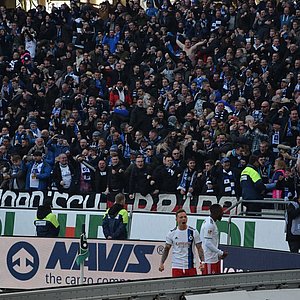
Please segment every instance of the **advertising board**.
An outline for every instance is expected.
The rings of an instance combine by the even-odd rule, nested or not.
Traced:
[[[229,244],[235,246],[240,246],[260,248],[288,251],[288,245],[285,239],[285,221],[280,219],[270,219],[248,218],[232,217],[231,221],[230,232],[231,239]],[[134,212],[132,216],[131,225],[130,236],[132,239],[155,240],[164,240],[169,229],[175,227],[175,215],[173,214]],[[223,217],[222,221],[218,221],[217,223],[220,234],[220,242],[223,244],[227,244],[228,231],[228,217]],[[202,223],[206,216],[191,214],[188,217],[188,224],[191,226],[200,230]],[[151,227],[151,231],[147,229]]]
[[[80,281],[80,269],[76,262],[79,245],[79,239],[66,239],[5,237],[1,236],[0,241],[0,288],[13,289],[30,289],[48,287],[56,287],[74,285],[78,285]],[[89,256],[85,262],[83,284],[90,284],[167,277],[171,277],[171,255],[166,259],[164,272],[157,271],[159,266],[164,247],[164,242],[134,241],[123,241],[99,240],[92,239],[88,240],[89,248]],[[221,246],[222,250],[227,250],[229,254],[222,264],[223,273],[259,271],[300,268],[300,258],[299,254],[261,249],[227,246]]]
[[[229,245],[271,249],[288,251],[288,246],[285,240],[285,221],[278,219],[240,218],[232,216],[230,230],[230,241]],[[129,235],[130,239],[164,241],[167,233],[171,228],[175,227],[175,215],[170,213],[136,212],[130,213]],[[103,238],[102,226],[102,222],[104,211],[78,210],[70,210],[54,209],[53,211],[58,217],[60,225],[60,237],[80,237],[81,226],[84,222],[87,226],[87,238]],[[0,235],[11,236],[35,236],[35,228],[33,222],[37,213],[35,209],[24,209],[0,208]],[[228,217],[224,217],[218,224],[220,235],[220,240],[222,244],[227,244],[228,233],[229,229],[228,222]],[[200,230],[201,225],[206,216],[203,215],[189,214],[189,225]]]
[[[79,240],[68,239],[34,238],[0,237],[0,250],[1,254],[0,259],[0,288],[17,288],[28,289],[46,287],[74,285],[79,284],[80,276],[80,269],[76,262],[76,258],[79,246]],[[85,261],[83,282],[86,284],[116,282],[131,280],[165,277],[171,275],[171,267],[169,262],[166,263],[166,268],[164,272],[159,272],[158,268],[164,244],[159,242],[126,241],[89,240],[89,258]]]

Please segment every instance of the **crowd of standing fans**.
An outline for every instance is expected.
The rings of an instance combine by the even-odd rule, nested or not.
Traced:
[[[135,193],[147,194],[176,193],[186,196],[208,195],[241,197],[240,175],[247,165],[251,155],[257,156],[258,163],[255,167],[265,185],[273,186],[263,194],[273,198],[296,198],[300,182],[300,5],[298,1],[235,1],[189,0],[182,1],[156,0],[138,1],[130,0],[113,6],[105,1],[98,6],[71,1],[47,12],[41,5],[26,12],[20,8],[12,9],[0,8],[0,144],[1,188],[27,191],[55,189],[62,192],[79,193],[99,192],[111,195],[111,199],[124,190],[132,199]]]

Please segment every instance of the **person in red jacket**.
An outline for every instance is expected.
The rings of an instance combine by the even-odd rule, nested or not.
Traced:
[[[122,81],[118,81],[115,87],[111,90],[109,95],[110,109],[113,110],[117,102],[121,102],[122,103],[127,107],[132,104],[132,100],[126,84],[125,87]]]

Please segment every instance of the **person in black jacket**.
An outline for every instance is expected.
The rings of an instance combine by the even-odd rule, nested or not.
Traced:
[[[287,207],[286,216],[287,225],[286,236],[286,240],[289,244],[290,252],[297,253],[299,252],[300,248],[300,198],[291,201]]]
[[[158,166],[154,171],[153,174],[153,179],[155,183],[157,189],[156,192],[163,193],[176,193],[177,189],[177,184],[180,173],[179,168],[174,165],[172,156],[168,154],[163,159],[163,165]]]
[[[134,193],[139,193],[144,196],[146,196],[151,190],[150,179],[151,181],[151,175],[147,166],[145,165],[143,156],[142,155],[138,155],[135,161],[135,164],[131,170],[129,177],[129,196],[132,200],[134,197]]]
[[[58,156],[58,162],[56,162],[54,167],[52,175],[53,179],[53,183],[60,193],[61,192],[75,193],[77,189],[79,177],[78,176],[78,171],[68,160],[68,156],[64,153],[63,153]]]
[[[99,160],[97,168],[95,170],[95,191],[98,193],[104,193],[107,187],[107,167],[106,163],[104,159],[100,159],[102,160]]]
[[[108,201],[109,199],[112,203],[115,198],[115,197],[118,193],[122,193],[124,188],[124,167],[122,163],[121,163],[118,155],[114,154],[111,158],[111,164],[108,168],[107,173],[107,187],[105,191],[105,194],[109,194]]]
[[[38,208],[37,212],[37,216],[34,222],[34,224],[36,227],[36,232],[38,237],[56,237],[59,235],[60,227],[59,223],[56,217],[57,216],[52,213],[51,207],[49,203],[45,203],[44,205],[40,205]]]

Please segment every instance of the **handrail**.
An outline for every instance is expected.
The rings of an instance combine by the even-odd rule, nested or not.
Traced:
[[[270,198],[264,198],[264,200],[242,200],[244,199],[239,200],[235,203],[226,209],[224,210],[224,214],[228,213],[229,212],[233,209],[238,207],[240,204],[247,203],[251,203],[272,204],[279,204],[288,205],[288,201]],[[231,222],[233,217],[235,217],[243,215],[247,213],[253,214],[246,217],[254,218],[252,217],[257,217],[257,215],[253,215],[259,213],[257,212],[252,212],[250,211],[246,212],[242,210],[241,212],[236,215],[229,215],[228,218],[227,245],[230,245],[231,237]],[[285,215],[281,212],[279,211],[277,212],[262,212],[261,214],[273,216],[281,216]]]
[[[216,275],[198,276],[175,278],[157,279],[126,282],[107,284],[101,284],[84,286],[76,286],[34,290],[23,292],[17,292],[0,294],[0,299],[11,300],[23,300],[27,299],[36,300],[40,300],[42,295],[43,300],[58,299],[107,299],[107,300],[142,299],[146,300],[153,299],[184,299],[184,295],[196,295],[220,292],[243,290],[248,291],[276,289],[289,289],[294,288],[299,289],[300,281],[300,270],[265,271],[259,272],[231,273],[223,275],[220,274]]]

